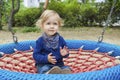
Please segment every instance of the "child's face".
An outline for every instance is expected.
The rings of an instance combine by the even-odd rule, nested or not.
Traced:
[[[56,32],[58,32],[59,27],[59,23],[56,16],[54,15],[52,16],[50,16],[43,24],[42,28],[45,33],[49,36],[53,36]]]

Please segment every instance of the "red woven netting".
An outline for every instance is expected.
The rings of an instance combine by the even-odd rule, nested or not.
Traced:
[[[115,58],[110,56],[105,53],[100,53],[93,50],[76,50],[74,49],[69,51],[70,53],[69,57],[64,59],[65,66],[66,65],[67,65],[71,67],[73,73],[84,72],[88,71],[99,70],[110,67],[114,66],[118,64],[120,64],[120,61]],[[26,52],[18,51],[14,52],[16,53],[10,54],[6,54],[2,57],[0,59],[0,68],[2,69],[14,71],[19,72],[32,73],[36,73],[37,71],[35,67],[35,63],[32,56],[33,50],[29,50],[31,51],[24,51]]]
[[[15,53],[11,54],[6,54],[1,58],[0,59],[0,68],[2,69],[14,71],[20,72],[31,73],[36,73],[35,63],[32,57],[32,52],[33,54],[32,50],[24,52],[20,51],[16,51]]]
[[[77,50],[73,49],[74,50],[70,50],[70,54],[68,58],[64,59],[65,64],[71,67],[73,73],[84,72],[90,71],[99,70],[110,67],[114,66],[118,64],[120,64],[120,60],[119,60],[114,57],[107,55],[107,53],[101,53],[94,50],[80,50],[82,49]]]

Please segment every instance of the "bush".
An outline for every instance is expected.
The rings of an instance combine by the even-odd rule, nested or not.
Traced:
[[[63,17],[64,17],[64,11],[63,10],[65,6],[66,5],[62,2],[54,0],[51,0],[48,6],[48,9],[54,10],[59,13],[60,16]]]
[[[64,11],[65,19],[65,26],[71,27],[69,26],[76,27],[81,25],[79,24],[81,24],[79,19],[80,13],[80,5],[77,0],[70,1],[68,0],[69,2],[64,3],[68,5],[65,5]]]
[[[34,26],[34,25],[36,21],[39,17],[41,15],[41,11],[42,12],[40,8],[27,8],[29,9],[20,10],[15,16],[15,21],[14,25],[17,26]]]
[[[62,2],[62,1],[51,0],[50,4],[49,5],[49,9],[51,9],[57,11],[64,20],[65,22],[65,24],[64,22],[65,26],[69,27],[73,27],[80,26],[79,18],[80,8],[80,4],[76,1],[78,0],[66,0]]]
[[[41,32],[39,31],[41,30],[36,27],[24,27],[22,30],[23,33],[32,32]]]

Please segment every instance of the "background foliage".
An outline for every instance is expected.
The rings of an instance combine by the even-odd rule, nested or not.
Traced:
[[[48,6],[48,9],[51,9],[57,11],[64,20],[65,24],[64,26],[67,27],[74,27],[89,26],[103,26],[103,22],[105,22],[110,11],[111,7],[113,3],[113,0],[106,0],[106,2],[104,3],[95,3],[95,1],[93,0],[90,3],[90,0],[82,0],[82,2],[77,2],[77,0],[63,0],[65,1],[57,0],[50,0],[50,2]],[[20,11],[16,14],[14,18],[15,18],[14,26],[19,26],[21,27],[26,26],[33,27],[37,19],[38,19],[42,12],[42,7],[43,3],[42,2],[40,8],[25,8],[23,5],[23,0],[21,0],[21,2]],[[1,19],[2,25],[7,25],[7,21],[10,13],[11,7],[11,0],[8,0],[8,2],[5,2],[5,0],[3,0],[4,2],[4,4],[0,4],[5,6],[2,8],[0,8],[2,14],[2,18]],[[114,9],[111,19],[111,27],[112,25],[112,24],[119,21],[120,19],[120,0],[117,0],[117,2]],[[0,30],[1,28],[3,26],[0,26]]]

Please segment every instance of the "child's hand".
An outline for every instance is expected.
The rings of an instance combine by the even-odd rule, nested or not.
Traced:
[[[49,55],[48,53],[48,61],[53,64],[56,64],[57,61],[56,60],[54,55],[53,57],[51,52]]]
[[[67,52],[69,52],[67,47],[65,45],[62,50],[62,47],[60,47],[60,52],[62,56],[64,56],[70,53]]]

